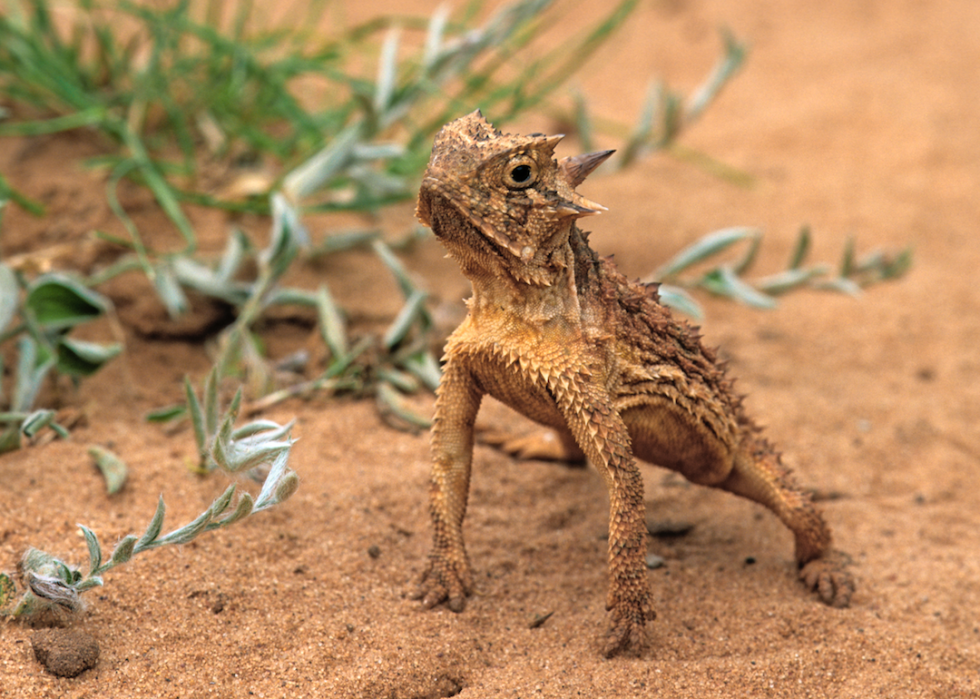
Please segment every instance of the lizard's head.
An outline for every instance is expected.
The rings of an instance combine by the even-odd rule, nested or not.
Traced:
[[[436,137],[420,191],[417,214],[420,221],[431,228],[459,260],[465,272],[491,272],[503,270],[517,281],[542,286],[549,285],[565,264],[565,256],[556,253],[567,244],[569,231],[575,219],[598,213],[605,208],[586,199],[573,190],[613,152],[606,151],[555,161],[554,149],[563,136],[519,135],[503,134],[495,129],[476,111],[443,127]]]

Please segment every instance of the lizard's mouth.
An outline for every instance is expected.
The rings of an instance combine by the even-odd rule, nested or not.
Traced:
[[[478,269],[487,271],[498,270],[494,274],[511,276],[516,282],[538,286],[549,286],[551,282],[549,273],[531,262],[535,250],[530,245],[513,240],[501,231],[496,231],[489,221],[481,220],[479,212],[457,204],[457,192],[448,190],[445,184],[434,178],[426,178],[423,182],[416,214],[419,220],[432,229],[433,233],[459,262],[466,277]]]
[[[433,186],[437,181],[428,177],[423,180],[421,187],[416,209],[416,217],[420,223],[431,229],[432,227],[430,216],[430,197],[426,195],[437,188]]]

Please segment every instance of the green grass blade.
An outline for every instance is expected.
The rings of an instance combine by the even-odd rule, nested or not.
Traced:
[[[25,136],[34,137],[67,131],[85,127],[92,127],[101,126],[106,118],[106,110],[100,106],[96,106],[85,110],[47,119],[4,124],[0,124],[0,136]]]
[[[351,160],[353,148],[361,138],[362,128],[360,124],[355,124],[348,127],[334,138],[328,145],[307,161],[287,175],[283,183],[283,191],[290,200],[296,202],[300,201],[314,192],[339,173]]]
[[[803,225],[800,229],[795,247],[791,256],[789,266],[790,271],[800,268],[805,261],[811,246],[811,233],[809,225]]]
[[[703,319],[703,311],[700,305],[696,302],[692,296],[683,289],[679,287],[667,284],[661,284],[658,288],[658,292],[661,303],[694,319],[699,320]]]
[[[746,227],[733,227],[716,231],[705,236],[680,252],[653,273],[652,278],[659,281],[667,281],[673,279],[684,270],[723,251],[741,240],[757,238],[761,235],[758,229]]]
[[[335,302],[326,284],[321,284],[317,293],[317,312],[321,337],[329,349],[334,360],[348,356],[348,343],[345,323],[340,309]]]
[[[806,285],[812,280],[825,275],[829,270],[828,266],[819,265],[807,268],[793,268],[756,280],[754,286],[763,293],[773,296],[783,294]]]
[[[392,27],[385,36],[381,51],[373,105],[376,115],[384,115],[388,109],[394,92],[397,75],[397,62],[400,39],[400,28]],[[380,119],[382,128],[387,125],[384,119]]]
[[[852,275],[854,271],[855,261],[855,242],[853,237],[849,237],[846,242],[841,261],[839,271],[839,276],[846,279]]]
[[[705,275],[698,284],[712,293],[730,298],[750,306],[766,309],[774,308],[778,303],[772,297],[759,291],[741,279],[729,267],[719,267]]]
[[[184,239],[186,244],[184,254],[191,254],[195,251],[197,244],[196,237],[192,228],[181,208],[176,194],[160,173],[157,167],[149,155],[142,141],[136,133],[126,125],[122,125],[118,130],[122,141],[130,152],[136,167],[143,180],[152,193],[166,215],[174,224]]]
[[[386,332],[383,339],[383,345],[390,351],[405,339],[413,327],[419,320],[424,309],[424,304],[427,296],[424,291],[414,290],[409,297]]]
[[[378,238],[371,242],[371,247],[395,278],[402,293],[406,300],[412,297],[416,290],[415,286],[408,274],[407,270],[388,245]]]
[[[694,91],[688,100],[684,115],[685,122],[690,123],[697,119],[731,79],[743,64],[747,53],[747,47],[738,41],[729,30],[725,29],[722,32],[725,49],[724,55],[703,84]]]
[[[203,466],[208,452],[208,441],[210,433],[207,426],[200,402],[192,386],[189,378],[185,375],[184,380],[185,396],[196,443],[201,461],[201,466]]]
[[[19,301],[20,289],[13,271],[6,265],[0,262],[0,335],[7,328],[15,316],[19,305]]]

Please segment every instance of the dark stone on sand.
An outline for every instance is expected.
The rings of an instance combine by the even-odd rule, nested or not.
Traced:
[[[648,519],[646,523],[647,529],[653,536],[663,538],[675,538],[684,536],[691,532],[695,526],[692,522],[667,520],[656,520]]]
[[[61,677],[74,677],[96,665],[99,655],[99,645],[93,636],[83,631],[71,629],[42,629],[32,633],[30,638],[36,659],[42,664],[49,673]]]

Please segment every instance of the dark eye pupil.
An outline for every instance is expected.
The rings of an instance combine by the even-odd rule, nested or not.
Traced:
[[[514,182],[519,183],[527,182],[531,176],[531,168],[527,165],[520,165],[511,170],[511,177]]]

